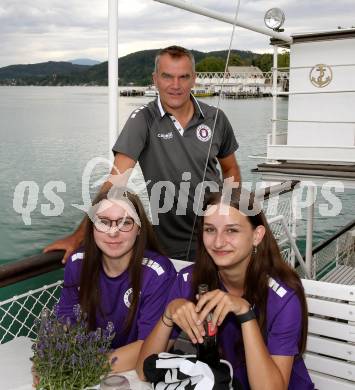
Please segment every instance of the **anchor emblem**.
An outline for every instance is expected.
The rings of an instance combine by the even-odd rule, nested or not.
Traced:
[[[328,65],[324,64],[317,64],[311,69],[309,77],[312,84],[317,87],[320,88],[327,86],[332,80],[332,71],[330,67]]]

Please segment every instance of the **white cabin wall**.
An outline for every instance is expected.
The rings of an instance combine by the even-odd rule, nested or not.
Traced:
[[[355,64],[355,38],[297,43],[291,45],[290,67],[308,67],[301,69],[291,69],[290,76],[290,92],[314,92],[344,90],[355,90],[355,65],[344,67],[332,67],[337,64]],[[288,120],[355,121],[355,92],[349,93],[303,95],[290,95]],[[322,146],[355,146],[355,124],[330,124],[308,123],[295,123],[289,122],[287,145]],[[317,64],[323,64],[330,65],[333,72],[333,78],[330,84],[322,88],[315,87],[310,80],[310,69]]]

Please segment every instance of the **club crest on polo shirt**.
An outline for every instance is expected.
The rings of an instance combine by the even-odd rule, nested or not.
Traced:
[[[132,292],[133,292],[132,288],[129,288],[125,293],[123,299],[124,299],[124,303],[128,309],[129,308],[130,308],[132,300]]]
[[[203,142],[206,142],[210,140],[211,139],[212,131],[207,125],[203,124],[202,124],[198,126],[196,130],[196,135],[199,140]]]

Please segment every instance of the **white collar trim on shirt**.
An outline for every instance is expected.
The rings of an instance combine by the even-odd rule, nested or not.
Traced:
[[[160,96],[157,97],[158,101],[158,107],[162,118],[166,113],[162,105],[160,98]],[[191,94],[192,95],[190,95],[193,100],[196,104],[202,116],[204,117],[204,114],[196,98]]]
[[[179,133],[182,137],[184,133],[184,130],[180,123],[179,122],[173,115],[169,114],[168,116],[172,121],[176,129]],[[162,118],[165,114],[166,113],[163,108],[161,102],[159,95],[158,98],[158,105],[160,112]]]
[[[191,98],[193,99],[197,106],[200,112],[203,117],[205,116],[201,108],[197,99],[191,94]]]
[[[176,129],[182,137],[184,134],[184,129],[177,119],[173,115],[169,114],[169,116],[173,123]],[[162,118],[166,113],[161,103],[160,96],[158,96],[158,107]],[[192,94],[191,93],[191,97],[196,104],[202,116],[204,117],[204,115],[198,102]]]
[[[158,107],[162,118],[165,114],[165,112],[163,108],[161,102],[159,94],[157,98],[158,100]]]

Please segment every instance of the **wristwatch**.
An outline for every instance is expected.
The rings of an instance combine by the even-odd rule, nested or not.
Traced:
[[[240,315],[236,315],[237,320],[239,324],[241,324],[248,321],[252,320],[256,318],[255,311],[254,313],[253,307],[250,307],[249,311],[245,313]]]

